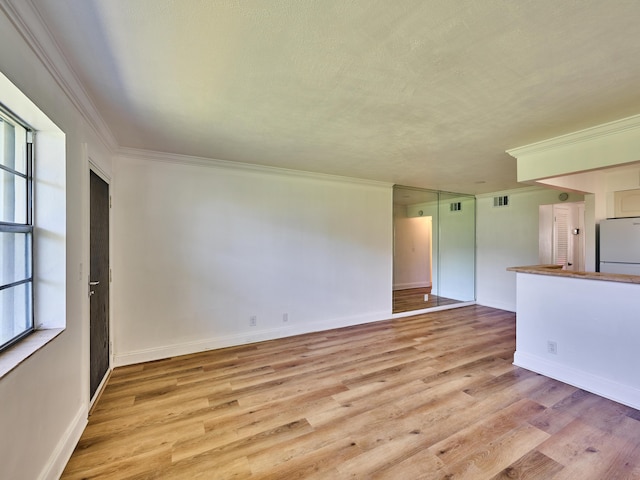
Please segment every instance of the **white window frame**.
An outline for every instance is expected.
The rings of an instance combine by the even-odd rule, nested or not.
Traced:
[[[67,165],[67,145],[65,133],[29,98],[0,71],[0,102],[37,133],[37,141],[34,145],[34,156],[33,189],[35,193],[33,200],[33,298],[34,332],[0,353],[0,381],[4,380],[7,374],[22,365],[25,361],[59,336],[67,326],[67,295],[74,295],[74,299],[86,293],[86,282],[80,282],[69,290],[67,272],[67,189],[66,185]],[[74,267],[82,271],[82,263]]]

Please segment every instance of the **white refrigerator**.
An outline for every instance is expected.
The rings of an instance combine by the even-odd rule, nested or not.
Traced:
[[[617,218],[604,220],[600,222],[599,239],[600,237],[600,272],[609,273],[620,273],[625,274],[640,275],[640,217],[635,217],[631,218]]]

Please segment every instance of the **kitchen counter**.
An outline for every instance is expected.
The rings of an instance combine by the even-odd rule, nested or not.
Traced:
[[[640,364],[640,350],[637,345],[640,334],[640,275],[566,271],[556,265],[534,265],[507,269],[516,272],[516,350],[514,354],[514,364],[640,410],[640,376],[637,369]]]
[[[519,273],[523,273],[554,276],[595,280],[614,282],[640,284],[640,275],[615,274],[611,273],[573,271],[563,270],[561,265],[533,265],[507,268],[507,270]]]

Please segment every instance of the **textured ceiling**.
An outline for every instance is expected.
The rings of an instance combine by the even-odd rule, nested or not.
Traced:
[[[417,0],[315,0],[32,0],[120,146],[356,177],[465,193],[481,193],[517,187],[515,161],[504,150],[640,113],[640,43],[635,38],[640,11],[640,1]]]

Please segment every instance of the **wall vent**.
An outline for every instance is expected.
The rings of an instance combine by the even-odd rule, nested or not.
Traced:
[[[450,211],[454,212],[455,211],[461,211],[461,206],[462,208],[461,202],[452,202],[454,203],[450,203]]]
[[[494,197],[493,207],[505,207],[509,205],[509,197],[510,196],[506,195],[502,196]]]

